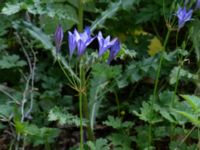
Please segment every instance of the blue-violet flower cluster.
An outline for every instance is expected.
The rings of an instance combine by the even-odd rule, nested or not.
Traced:
[[[119,42],[118,38],[110,39],[110,35],[105,38],[103,36],[101,32],[99,32],[97,36],[94,37],[91,37],[91,32],[89,27],[86,27],[83,33],[79,33],[76,29],[72,32],[69,31],[68,34],[68,38],[69,52],[70,58],[71,58],[75,50],[76,49],[77,49],[77,53],[79,57],[83,55],[87,47],[93,40],[97,37],[97,38],[99,45],[99,49],[98,56],[101,57],[109,48],[110,54],[107,63],[110,64],[110,63],[116,56],[120,50],[121,46],[120,45],[120,40]],[[54,38],[55,38],[56,50],[58,53],[60,50],[63,38],[63,30],[61,26],[59,25],[56,30]]]

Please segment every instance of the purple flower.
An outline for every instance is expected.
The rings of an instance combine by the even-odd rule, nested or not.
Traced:
[[[110,49],[110,53],[109,58],[107,63],[110,64],[110,63],[117,55],[121,48],[120,43],[120,41],[116,38],[112,41],[114,41],[113,44]]]
[[[196,5],[196,9],[200,9],[200,0],[197,0]]]
[[[58,25],[56,31],[54,35],[54,38],[56,46],[56,52],[58,53],[60,50],[62,43],[63,37],[64,35],[63,30],[61,26],[62,25]]]
[[[79,57],[84,54],[86,47],[93,41],[95,37],[92,38],[90,34],[91,32],[90,33],[90,28],[88,27],[86,27],[83,33],[78,33],[76,29],[74,32],[74,37],[76,40],[77,47],[78,51],[78,55]]]
[[[187,12],[185,5],[183,8],[179,7],[177,13],[176,11],[176,15],[178,18],[178,28],[179,30],[184,26],[185,22],[190,21],[192,16],[193,10],[191,9]]]
[[[101,32],[99,32],[97,37],[99,45],[99,57],[103,55],[104,52],[105,54],[105,51],[111,47],[113,45],[115,41],[114,40],[110,41],[110,36],[108,36],[104,39]]]
[[[69,50],[70,56],[71,58],[73,54],[76,47],[76,38],[75,31],[74,29],[74,33],[71,33],[69,30],[68,34],[68,38]],[[76,30],[76,32],[77,32],[77,31]]]

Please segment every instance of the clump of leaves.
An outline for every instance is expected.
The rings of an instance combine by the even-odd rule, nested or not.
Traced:
[[[127,150],[131,149],[131,142],[133,141],[133,137],[129,135],[130,130],[134,124],[134,122],[128,121],[123,122],[121,118],[117,117],[115,118],[112,116],[108,116],[108,119],[102,123],[104,124],[110,127],[111,127],[116,130],[115,132],[111,133],[108,137],[108,138],[111,142],[111,146],[112,145],[116,148],[114,149],[121,150],[125,149]]]
[[[74,125],[78,127],[79,125],[80,127],[80,118],[77,117],[77,116],[70,114],[67,110],[57,107],[52,108],[49,112],[48,117],[49,122],[50,121],[56,121],[61,125]],[[84,120],[84,125],[86,124]]]
[[[42,144],[46,144],[54,142],[54,139],[58,136],[60,132],[59,129],[51,128],[44,127],[40,128],[36,125],[34,124],[30,124],[27,122],[23,122],[23,123],[19,121],[15,121],[15,127],[18,134],[21,134],[27,143],[33,143],[34,146],[37,146]]]

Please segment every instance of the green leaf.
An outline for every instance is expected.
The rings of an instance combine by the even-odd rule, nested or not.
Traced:
[[[108,119],[102,123],[104,124],[111,127],[115,129],[130,128],[134,125],[134,123],[129,121],[122,122],[121,118],[116,117],[115,119],[113,116],[108,116]]]
[[[134,4],[137,4],[141,1],[139,0],[123,0],[122,7],[125,11],[126,10],[132,8]]]
[[[18,67],[22,67],[26,65],[26,62],[22,60],[18,60],[20,59],[18,55],[10,55],[6,56],[3,56],[0,61],[0,68],[3,69],[8,69]]]
[[[134,111],[132,112],[142,120],[152,124],[154,124],[162,121],[161,117],[155,112],[153,108],[149,103],[145,102],[144,103],[143,101],[142,106],[140,109],[140,113],[136,112],[138,111]]]
[[[189,143],[191,144],[189,144],[185,142],[186,143],[181,143],[180,145],[180,140],[176,139],[176,141],[171,141],[169,145],[169,150],[197,150],[197,145],[195,144]]]
[[[59,135],[60,131],[60,130],[54,128],[50,128],[44,127],[40,128],[34,124],[30,124],[26,122],[15,121],[15,125],[16,131],[22,135],[28,143],[33,143],[35,147],[36,146],[42,144],[50,143],[54,142],[54,138],[55,138]]]
[[[137,13],[135,17],[136,17],[137,21],[135,22],[139,24],[139,23],[143,23],[145,22],[155,20],[153,21],[158,20],[159,17],[162,10],[163,9],[159,8],[161,7],[154,4],[149,4],[145,6],[146,7],[141,8],[139,13]],[[158,11],[155,11],[156,10]]]
[[[131,136],[127,136],[127,134],[116,133],[112,133],[112,134],[108,136],[108,138],[111,142],[114,147],[115,150],[132,150],[131,145],[132,138]]]
[[[194,95],[181,95],[181,97],[185,99],[190,106],[191,106],[194,111],[196,111],[200,112],[199,110],[200,106],[200,98]]]
[[[119,9],[121,5],[122,1],[121,3],[121,0],[117,1],[119,2],[110,3],[109,7],[108,8],[108,9],[101,13],[101,16],[96,19],[92,24],[91,27],[91,31],[93,31],[98,27],[103,25],[106,20],[107,19],[113,17]]]
[[[52,49],[53,47],[52,43],[49,36],[43,33],[41,29],[37,27],[33,24],[29,22],[23,21],[21,25],[23,27],[30,33],[30,35],[34,37],[34,38],[38,40],[43,44],[44,48],[48,49]]]
[[[78,117],[71,114],[65,110],[63,109],[58,108],[60,107],[53,107],[55,108],[51,109],[48,115],[48,120],[51,121],[59,121],[57,122],[61,125],[67,125],[65,124],[71,125],[80,126],[80,119]],[[83,124],[86,125],[85,120],[84,120]]]
[[[192,20],[192,24],[190,30],[190,36],[188,37],[191,37],[195,50],[196,55],[195,55],[197,59],[198,62],[200,62],[200,42],[199,44],[200,36],[200,31],[199,27],[200,25],[200,21],[196,19],[193,21]]]
[[[90,141],[87,142],[87,144],[90,148],[92,150],[109,150],[109,148],[108,141],[105,139],[100,138],[98,139],[94,142]]]
[[[188,113],[183,111],[176,110],[174,111],[182,115],[191,121],[192,123],[198,127],[200,127],[200,120],[197,118],[199,117],[193,114]]]
[[[8,15],[12,15],[20,11],[21,9],[21,5],[25,3],[18,3],[12,4],[6,3],[6,5],[2,10],[2,14]]]
[[[174,92],[172,92],[167,90],[159,94],[159,98],[156,102],[155,104],[154,102],[154,109],[162,115],[163,117],[171,122],[175,122],[175,121],[172,114],[171,115],[171,111],[172,103],[176,104],[177,100],[177,96],[174,97],[174,100],[172,99],[174,95]],[[153,97],[150,99],[153,100]]]
[[[80,81],[80,80],[69,65],[63,56],[56,54],[56,50],[52,43],[52,41],[51,41],[49,36],[46,34],[39,28],[33,24],[29,22],[23,21],[24,22],[20,23],[15,22],[15,28],[17,29],[19,28],[24,29],[28,31],[32,37],[41,42],[44,47],[45,48],[49,50],[51,50],[51,52],[54,58],[58,60],[56,61],[60,61],[63,65],[63,67],[67,70],[70,75],[68,76],[70,76],[79,83]]]
[[[146,125],[140,125],[142,126],[137,126],[135,127],[136,133],[136,135],[134,139],[133,139],[134,141],[137,145],[138,149],[143,150],[152,150],[151,147],[153,147],[149,145],[149,141],[148,140],[144,140],[144,139],[148,139],[149,137],[148,128],[150,127]]]
[[[108,85],[111,80],[115,79],[121,72],[121,66],[110,66],[106,64],[94,64],[92,67],[92,73],[91,71],[92,77],[90,81],[89,101],[90,113],[90,125],[92,129],[95,123],[96,117],[96,116],[98,112],[101,101],[106,93],[110,90],[109,88],[105,90],[104,90]],[[103,89],[103,93],[102,91]]]
[[[8,121],[10,119],[13,114],[14,109],[12,108],[14,107],[8,104],[1,104],[0,107],[0,118],[4,119],[5,117]]]
[[[112,116],[108,116],[108,120],[103,122],[104,125],[105,123],[105,125],[113,127],[115,129],[117,129],[121,128],[122,122],[122,120],[121,119],[117,117],[115,118]]]
[[[180,80],[186,79],[184,80],[189,81],[191,80],[194,81],[192,80],[197,80],[198,76],[197,78],[197,75],[191,73],[187,70],[185,70],[182,68],[179,67],[181,66],[176,66],[178,67],[174,67],[171,71],[170,76],[170,84],[175,84],[177,79],[177,75],[178,75]]]

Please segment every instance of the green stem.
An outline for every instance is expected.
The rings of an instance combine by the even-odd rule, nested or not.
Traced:
[[[80,63],[80,72],[81,88],[79,88],[83,90],[82,93],[79,94],[82,94],[83,108],[83,116],[88,120],[87,127],[87,131],[88,139],[91,141],[95,140],[94,139],[94,134],[92,129],[90,125],[90,120],[89,111],[88,104],[87,93],[86,78],[85,73],[84,69],[85,70],[83,66]]]
[[[182,54],[180,60],[181,63],[178,69],[178,71],[176,77],[176,81],[173,94],[171,101],[171,107],[173,107],[175,102],[175,99],[178,87],[179,81],[180,72],[183,64],[182,59]],[[174,126],[172,122],[171,123],[171,130],[170,139],[172,142],[174,133],[175,128],[175,124]],[[178,39],[179,32],[177,32],[176,35],[176,47],[178,47],[178,41],[177,43]],[[185,50],[185,47],[184,48]]]
[[[80,71],[79,69],[80,73],[80,85],[79,89],[80,87],[79,96],[79,106],[80,120],[80,150],[83,150],[83,121],[82,120],[83,116],[83,112],[82,107],[83,109],[82,101],[83,103],[83,98],[84,94],[82,90],[83,88],[84,83],[83,82],[83,77],[84,79],[83,75],[84,77],[83,72],[83,68],[80,63],[80,69],[79,67]]]
[[[76,87],[76,84],[74,80],[72,81],[63,67],[60,61],[60,60],[57,59],[60,67],[63,72],[65,76],[68,80],[70,83],[70,85]]]
[[[83,103],[83,107],[84,117],[88,120],[87,127],[87,131],[88,139],[91,141],[95,140],[94,139],[94,134],[92,129],[90,125],[90,119],[88,106],[88,102],[86,93],[84,94]]]
[[[194,130],[196,127],[197,126],[193,126],[193,128],[189,131],[188,132],[185,137],[181,140],[180,145],[180,147],[182,143],[183,144],[189,136]]]
[[[180,66],[179,66],[176,78],[176,81],[174,90],[171,103],[171,107],[173,107],[175,102],[175,99],[178,87],[179,81],[179,77],[182,65]],[[172,122],[171,124],[171,130],[170,139],[172,142],[173,139],[173,134],[174,136],[173,132],[174,134],[175,124],[174,126]]]
[[[161,57],[159,63],[158,70],[157,71],[155,84],[153,94],[153,98],[154,96],[153,100],[155,103],[156,97],[156,96],[158,85],[160,74],[161,69],[163,60],[164,60],[164,52],[163,53],[162,51]],[[164,51],[166,50],[166,45],[168,41],[170,33],[170,30],[168,30],[167,34],[165,39],[163,49],[164,47]]]
[[[179,66],[178,71],[176,78],[176,82],[173,95],[172,97],[171,106],[172,108],[174,105],[175,99],[178,86],[179,82],[179,77],[181,69],[181,66]],[[171,128],[170,141],[174,140],[173,139],[174,132],[175,126],[176,125],[173,125],[172,121],[171,123]]]
[[[49,143],[47,139],[45,139],[45,149],[47,150],[51,150]]]
[[[114,92],[116,102],[117,106],[118,117],[120,117],[120,109],[118,96],[116,92]]]
[[[177,30],[176,37],[176,47],[178,47],[178,40],[179,32]]]
[[[155,84],[153,94],[153,100],[151,104],[152,106],[151,110],[152,109],[153,109],[154,104],[157,98],[157,91],[159,79],[162,65],[164,58],[164,53],[163,51],[166,51],[166,47],[169,37],[171,31],[169,29],[168,31],[164,42],[163,49],[161,56],[159,63],[158,70],[157,69]],[[152,124],[150,124],[149,127],[149,134],[148,132],[149,136],[149,147],[152,143]]]
[[[79,106],[80,120],[80,149],[83,150],[83,129],[82,116],[82,96],[84,95],[80,94],[79,97]]]
[[[151,23],[154,31],[158,39],[161,40],[161,38],[158,31],[156,26],[153,20]]]
[[[149,144],[148,142],[148,150],[150,150],[150,149],[152,142],[152,124],[150,122],[149,126],[148,137]]]
[[[81,104],[82,106],[80,106],[82,110],[83,107],[83,109],[84,117],[88,120],[87,127],[87,134],[90,141],[94,140],[94,135],[91,127],[90,126],[90,121],[88,105],[87,94],[86,79],[83,66],[81,64],[81,59],[80,61],[80,74],[81,86],[80,86],[83,91],[83,89],[85,90],[80,93],[81,100]],[[78,16],[79,20],[78,28],[79,32],[82,32],[83,30],[83,3],[84,5],[83,0],[79,0]],[[83,105],[82,104],[83,101]]]
[[[78,28],[79,32],[82,32],[83,30],[83,0],[79,0],[79,4],[78,13],[79,21]]]
[[[178,72],[176,78],[175,88],[174,91],[172,99],[172,107],[174,104],[175,98],[178,86],[179,82],[179,77],[181,69],[181,66],[179,66]]]

